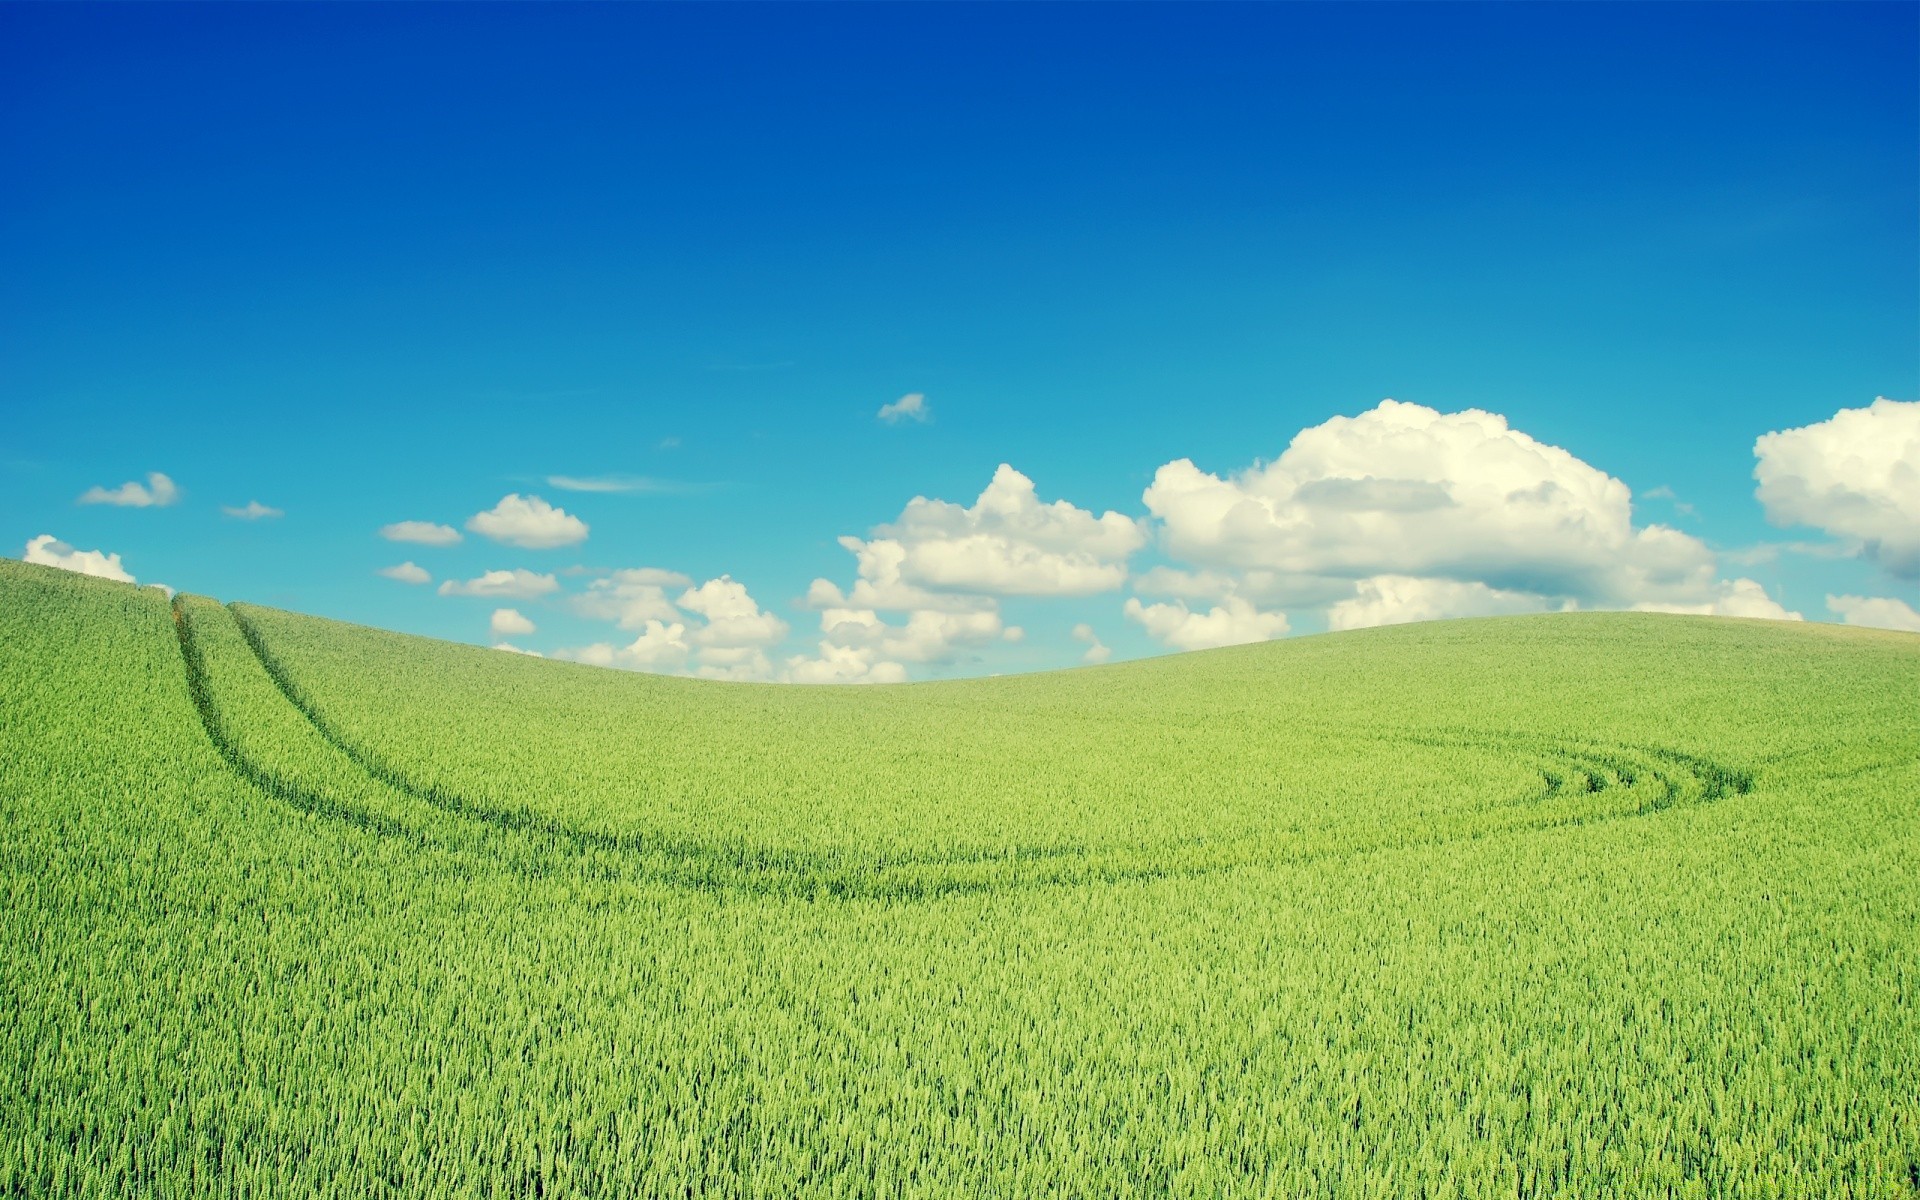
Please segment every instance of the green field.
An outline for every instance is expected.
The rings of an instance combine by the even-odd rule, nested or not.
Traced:
[[[1916,1196],[1920,1186],[1920,637],[1854,628],[1631,614],[1570,614],[1401,626],[1031,676],[865,688],[716,684],[548,662],[0,562],[0,993],[0,1194],[32,1196],[1622,1196]]]

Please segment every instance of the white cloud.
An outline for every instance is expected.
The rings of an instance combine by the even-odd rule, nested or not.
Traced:
[[[988,611],[996,608],[996,600],[984,596],[937,592],[907,581],[902,573],[908,548],[899,541],[887,539],[868,541],[844,535],[838,543],[856,556],[858,577],[849,592],[842,592],[839,586],[826,579],[815,579],[810,586],[805,601],[809,608],[868,608],[886,611],[940,610],[945,611]]]
[[[556,652],[556,656],[599,665],[659,673],[684,673],[706,678],[737,680],[765,680],[775,673],[766,651],[788,635],[789,627],[786,621],[762,609],[742,584],[725,575],[685,589],[675,601],[667,601],[664,588],[689,583],[686,575],[650,568],[615,572],[610,578],[596,581],[575,603],[576,610],[603,619],[616,620],[622,628],[639,629],[641,634],[626,647],[605,643]],[[697,624],[685,618],[686,613],[703,619]]]
[[[1808,525],[1859,543],[1863,556],[1878,561],[1890,574],[1903,579],[1920,578],[1920,402],[1900,402],[1881,397],[1864,409],[1842,409],[1826,421],[1761,436],[1755,441],[1757,496],[1771,521],[1779,525]]]
[[[710,662],[720,662],[707,651],[766,647],[786,637],[790,627],[784,620],[762,610],[752,598],[745,586],[724,575],[683,592],[676,602],[680,608],[706,618],[706,624],[695,632],[693,640]]]
[[[545,657],[540,652],[521,648],[506,642],[502,641],[494,644],[493,649],[519,655],[538,658]]]
[[[904,420],[908,420],[924,423],[931,419],[931,410],[923,393],[910,393],[900,397],[897,401],[883,405],[876,414],[878,419],[889,424],[896,424]]]
[[[615,621],[621,630],[640,630],[650,621],[672,621],[678,618],[679,612],[665,594],[668,588],[685,588],[693,581],[681,573],[651,568],[616,570],[606,577],[593,580],[586,591],[573,599],[572,608],[581,615],[594,619]]]
[[[1565,452],[1510,428],[1501,416],[1473,409],[1452,414],[1389,400],[1355,418],[1338,417],[1299,433],[1279,459],[1223,480],[1181,459],[1161,467],[1143,499],[1163,524],[1168,551],[1189,562],[1216,568],[1256,568],[1274,572],[1276,585],[1310,595],[1334,580],[1352,581],[1386,575],[1478,581],[1493,589],[1575,597],[1619,604],[1698,591],[1711,583],[1714,558],[1703,542],[1665,526],[1634,527],[1627,486]]]
[[[590,528],[585,522],[538,497],[509,493],[492,509],[475,515],[465,524],[468,529],[496,541],[526,548],[542,549],[574,544],[586,539]]]
[[[535,623],[513,608],[501,608],[494,611],[491,616],[489,626],[490,633],[497,638],[531,634],[536,631]]]
[[[1552,605],[1543,597],[1522,592],[1504,591],[1476,582],[1383,575],[1358,581],[1355,595],[1332,606],[1328,613],[1328,628],[1335,631],[1458,617],[1514,614],[1544,611]]]
[[[228,516],[246,520],[257,520],[284,517],[284,510],[262,504],[256,500],[250,500],[246,506],[222,506],[222,512]]]
[[[1741,578],[1718,583],[1711,598],[1703,602],[1690,604],[1650,601],[1633,605],[1635,611],[1799,621],[1804,619],[1801,613],[1787,610],[1767,595],[1762,585],[1752,579]]]
[[[566,491],[605,494],[639,493],[644,494],[675,494],[707,490],[710,485],[674,481],[634,475],[577,476],[553,475],[545,479],[549,486]]]
[[[378,569],[376,573],[384,577],[405,583],[416,585],[430,583],[432,578],[428,571],[409,560],[396,565]]]
[[[455,544],[462,540],[462,535],[450,526],[424,521],[408,520],[385,525],[380,530],[380,536],[391,541],[440,546]]]
[[[520,568],[510,570],[491,570],[476,578],[466,581],[446,580],[439,586],[438,593],[442,595],[525,599],[550,594],[558,589],[558,582],[552,574],[539,574]]]
[[[816,657],[797,656],[788,660],[786,678],[789,683],[808,684],[898,683],[907,681],[907,669],[898,662],[877,660],[868,650],[823,642]]]
[[[1088,648],[1082,656],[1082,661],[1091,664],[1103,663],[1111,657],[1111,648],[1104,644],[1089,624],[1083,622],[1075,625],[1070,633],[1072,637],[1087,644]]]
[[[1174,649],[1193,650],[1251,643],[1284,636],[1289,627],[1285,613],[1261,611],[1244,597],[1230,595],[1205,613],[1191,611],[1183,600],[1145,605],[1131,596],[1122,608],[1125,616],[1140,623],[1149,635]]]
[[[1920,613],[1903,601],[1892,598],[1845,595],[1827,595],[1826,602],[1829,610],[1839,615],[1844,624],[1920,633]]]
[[[876,528],[874,540],[840,539],[859,561],[860,580],[848,595],[826,580],[816,580],[807,599],[815,607],[853,606],[898,609],[981,609],[980,595],[1082,595],[1118,587],[1126,577],[1125,559],[1146,542],[1145,529],[1129,518],[1111,510],[1098,517],[1065,501],[1041,504],[1031,479],[1003,463],[972,507],[916,496],[895,522]],[[967,601],[940,600],[930,593],[974,596]]]
[[[135,578],[124,568],[120,555],[116,553],[109,554],[98,550],[80,551],[48,534],[44,534],[27,541],[24,553],[24,561],[106,579],[135,584]]]
[[[1161,523],[1163,547],[1184,566],[1152,570],[1140,580],[1140,592],[1194,599],[1241,598],[1271,607],[1329,604],[1337,622],[1364,622],[1535,608],[1627,608],[1642,605],[1721,610],[1759,603],[1717,575],[1716,555],[1698,538],[1662,524],[1634,525],[1631,493],[1625,484],[1566,452],[1511,428],[1499,414],[1471,409],[1448,414],[1388,399],[1356,417],[1338,417],[1298,433],[1278,459],[1223,478],[1182,459],[1162,466],[1142,498]]]
[[[91,487],[77,499],[79,504],[102,504],[133,507],[166,506],[177,503],[181,491],[168,476],[159,472],[151,472],[147,477],[146,486],[132,480],[110,490],[101,486]]]
[[[575,649],[556,651],[555,657],[601,666],[656,673],[675,673],[685,668],[693,650],[686,638],[685,623],[650,620],[633,642],[624,646],[598,643]]]
[[[786,676],[792,682],[898,682],[907,678],[905,663],[950,662],[962,652],[1000,641],[1018,641],[1025,636],[1022,628],[1005,626],[997,610],[956,612],[940,610],[920,610],[909,613],[903,624],[890,624],[869,608],[831,608],[820,613],[821,636],[815,656],[794,656],[787,661]]]

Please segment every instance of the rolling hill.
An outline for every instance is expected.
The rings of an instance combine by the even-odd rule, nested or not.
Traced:
[[[0,562],[0,962],[0,1191],[10,1195],[775,1196],[1900,1196],[1920,1186],[1920,636],[1850,628],[1635,614],[1572,614],[1397,626],[1030,676],[862,688],[719,684],[549,662]]]

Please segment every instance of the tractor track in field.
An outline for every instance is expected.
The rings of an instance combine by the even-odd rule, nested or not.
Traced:
[[[257,627],[231,606],[220,606],[278,692],[322,739],[375,782],[464,824],[525,838],[539,850],[562,852],[571,863],[703,891],[797,898],[918,900],[1030,886],[1179,879],[1252,865],[1293,865],[1651,815],[1685,803],[1708,803],[1753,790],[1751,773],[1696,755],[1656,746],[1540,742],[1524,735],[1438,727],[1401,734],[1338,732],[1388,742],[1490,750],[1531,760],[1542,779],[1539,790],[1467,815],[1492,812],[1508,817],[1452,832],[1362,837],[1351,844],[1247,847],[1242,839],[1195,838],[1149,845],[1034,846],[946,855],[830,855],[581,829],[535,811],[488,806],[434,785],[421,785],[342,734],[286,671]],[[173,607],[190,697],[215,748],[238,775],[296,809],[422,845],[436,840],[426,829],[355,807],[276,773],[249,758],[229,731],[207,684],[205,660],[181,607],[182,596]],[[1640,786],[1643,794],[1629,808],[1562,811],[1556,807]]]

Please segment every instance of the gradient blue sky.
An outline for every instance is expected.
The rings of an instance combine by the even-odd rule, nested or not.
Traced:
[[[143,582],[459,640],[490,642],[489,613],[510,605],[539,627],[515,643],[548,652],[635,637],[576,609],[591,568],[665,568],[698,582],[727,573],[792,632],[748,641],[776,677],[821,641],[819,613],[801,604],[816,577],[850,588],[856,560],[835,541],[894,521],[916,495],[971,505],[1003,462],[1033,479],[1040,500],[1137,519],[1141,549],[1099,560],[1127,581],[1053,595],[932,579],[932,592],[1025,630],[1022,641],[959,638],[904,666],[912,678],[1045,668],[1081,660],[1080,622],[1123,658],[1180,645],[1122,606],[1246,604],[1302,633],[1327,628],[1336,590],[1386,575],[1428,578],[1442,614],[1528,607],[1718,604],[1740,578],[1810,619],[1840,619],[1830,593],[1920,604],[1900,534],[1920,460],[1901,404],[1783,447],[1784,501],[1755,499],[1755,438],[1920,392],[1920,6],[1841,4],[1600,5],[0,6],[0,396],[0,552],[18,557],[35,537],[114,554]],[[1185,458],[1225,483],[1330,418],[1371,413],[1385,396],[1447,413],[1480,408],[1631,489],[1634,528],[1670,524],[1707,550],[1714,580],[1655,592],[1602,581],[1605,547],[1547,548],[1537,570],[1464,495],[1480,460],[1335,468],[1343,478],[1440,480],[1462,508],[1457,552],[1413,563],[1405,545],[1321,570],[1346,525],[1294,542],[1209,540],[1142,500],[1162,465]],[[541,496],[591,525],[583,543],[527,550],[470,532],[449,548],[393,544],[377,531],[401,519],[463,524],[510,493]],[[491,603],[376,576],[405,559],[445,581],[513,567],[557,575],[557,594]],[[988,526],[985,553],[1076,555],[1069,531]],[[182,490],[172,505],[77,504],[77,497],[160,471]],[[1888,480],[1843,497],[1854,443],[1883,449]],[[1212,589],[1137,588],[1155,566],[1216,573]],[[566,492],[551,476],[657,480],[640,492]],[[880,422],[880,405],[922,393],[933,420]],[[1315,582],[1252,581],[1282,551]],[[255,499],[285,515],[245,521],[222,512]]]

